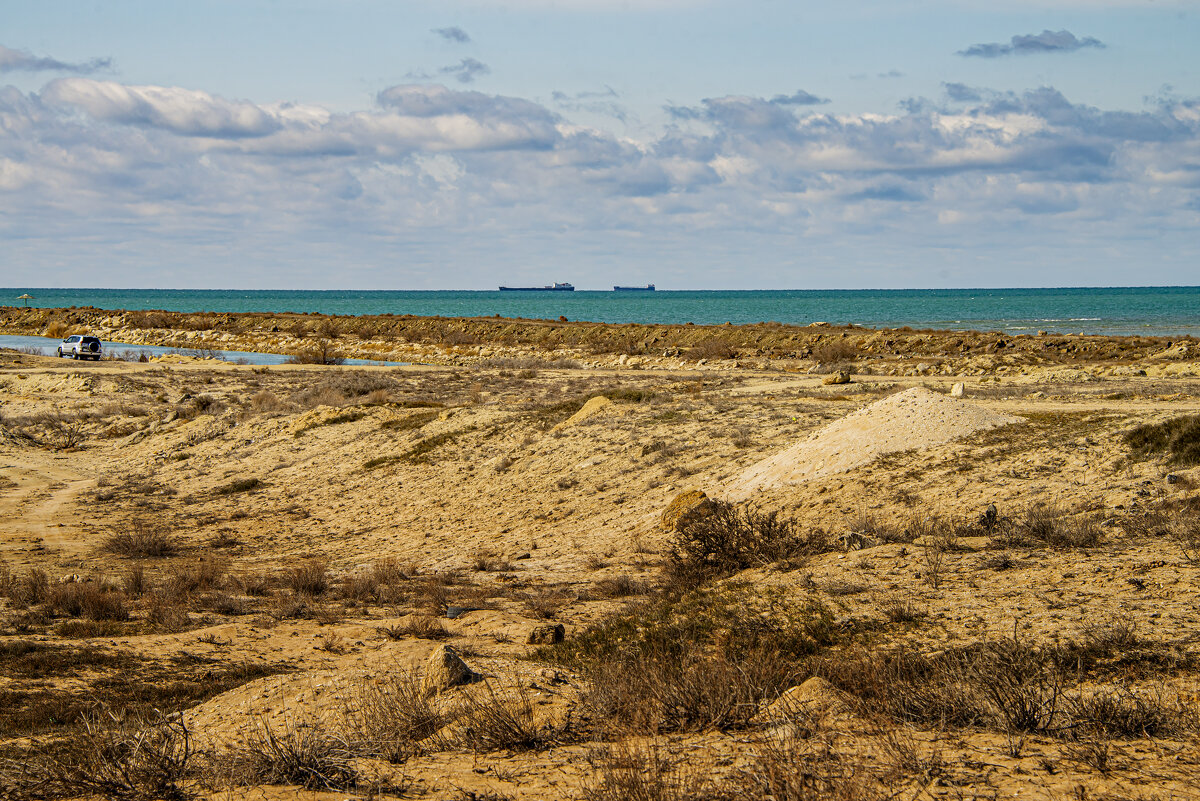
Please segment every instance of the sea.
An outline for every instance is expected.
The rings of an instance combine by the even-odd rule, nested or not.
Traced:
[[[769,322],[804,325],[820,321],[869,327],[993,331],[1013,334],[1046,332],[1118,335],[1200,336],[1200,287],[1114,287],[1058,288],[867,290],[699,290],[528,292],[481,291],[96,289],[0,287],[0,305],[62,307],[191,312],[306,312],[342,315],[398,315],[559,319],[610,323],[739,324]]]

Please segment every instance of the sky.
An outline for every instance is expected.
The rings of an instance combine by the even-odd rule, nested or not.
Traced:
[[[661,289],[748,289],[1195,285],[1200,279],[1200,0],[1003,0],[989,4],[962,0],[637,0],[72,0],[0,0],[0,287],[468,289],[569,281],[581,289],[653,282]]]

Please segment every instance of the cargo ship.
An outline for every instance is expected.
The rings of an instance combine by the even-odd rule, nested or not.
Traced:
[[[536,287],[514,287],[500,286],[499,291],[574,291],[575,287],[571,284],[566,282],[560,283],[557,282],[551,285]]]
[[[614,286],[612,291],[655,291],[655,285],[651,283],[644,286]]]

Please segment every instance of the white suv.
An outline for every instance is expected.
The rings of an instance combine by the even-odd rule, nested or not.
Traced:
[[[63,340],[56,350],[59,357],[70,356],[75,359],[87,358],[98,360],[102,358],[102,343],[97,337],[92,336],[72,335]]]

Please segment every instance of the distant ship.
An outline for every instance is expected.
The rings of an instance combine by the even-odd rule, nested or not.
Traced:
[[[613,291],[655,291],[655,285],[651,283],[644,286],[614,286]]]
[[[500,286],[499,291],[574,291],[575,287],[571,284],[566,282],[560,283],[557,282],[551,285],[536,287],[514,287]]]

